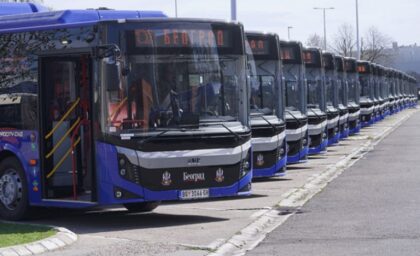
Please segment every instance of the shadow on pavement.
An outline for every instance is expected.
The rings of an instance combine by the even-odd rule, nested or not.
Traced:
[[[314,169],[313,167],[301,166],[288,166],[287,169],[288,171],[299,170],[307,170]]]
[[[318,159],[328,159],[328,156],[324,155],[311,155],[310,157],[309,155],[309,160]]]
[[[287,178],[279,178],[271,177],[273,178],[266,177],[264,178],[253,178],[253,182],[263,183],[268,182],[277,182],[286,181],[290,181],[293,179]]]
[[[42,224],[58,226],[67,228],[78,234],[119,231],[138,229],[146,229],[153,228],[177,226],[224,221],[228,221],[230,219],[196,215],[179,215],[175,214],[149,213],[130,213],[124,209],[118,208],[119,209],[107,210],[86,211],[63,209],[53,209],[54,215],[51,213],[43,218],[35,221],[30,221],[31,224]]]

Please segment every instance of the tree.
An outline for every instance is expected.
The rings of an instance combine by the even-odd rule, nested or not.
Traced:
[[[311,35],[310,35],[307,40],[306,42],[306,46],[310,47],[323,48],[324,44],[324,41],[322,37],[315,33]]]
[[[356,43],[353,26],[347,23],[343,23],[339,28],[333,39],[333,43],[329,46],[332,50],[334,52],[337,54],[347,57],[353,57],[355,53],[354,52]]]
[[[361,59],[369,61],[386,65],[391,65],[395,57],[391,51],[385,50],[391,46],[392,40],[389,36],[379,31],[379,29],[373,26],[366,31],[365,35],[361,40]]]

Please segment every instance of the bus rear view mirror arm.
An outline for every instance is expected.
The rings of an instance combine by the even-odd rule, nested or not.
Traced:
[[[116,59],[120,57],[121,55],[121,51],[118,45],[112,44],[106,44],[108,45],[103,45],[95,47],[92,50],[92,54],[95,58],[99,59],[108,58]]]

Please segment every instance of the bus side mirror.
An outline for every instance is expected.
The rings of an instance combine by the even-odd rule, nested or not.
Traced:
[[[116,63],[111,63],[103,62],[103,67],[102,71],[103,73],[102,80],[103,78],[103,83],[107,91],[117,91],[119,90],[120,78],[120,69],[118,64]]]
[[[92,50],[92,55],[97,58],[100,59],[112,57],[115,58],[119,57],[121,55],[121,51],[119,47],[117,45],[113,44],[108,44],[110,45],[103,45],[95,47]]]

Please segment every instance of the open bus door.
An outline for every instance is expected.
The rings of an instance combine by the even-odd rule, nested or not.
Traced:
[[[41,58],[41,64],[40,109],[41,116],[40,121],[41,142],[40,159],[42,159],[43,184],[44,198],[49,199],[90,201],[96,201],[94,190],[94,166],[91,111],[91,69],[92,61],[90,55],[85,54],[62,57],[58,56]]]

